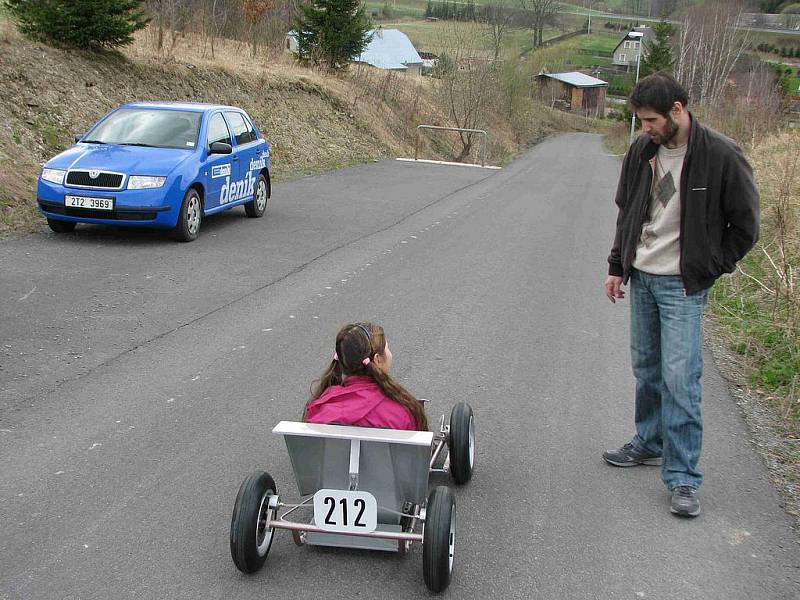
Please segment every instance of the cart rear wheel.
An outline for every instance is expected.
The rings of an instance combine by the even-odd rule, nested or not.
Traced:
[[[276,486],[271,476],[265,472],[256,472],[249,476],[241,485],[237,496],[232,516],[230,536],[230,550],[233,561],[237,568],[244,573],[254,573],[264,564],[272,542],[274,529],[266,527],[267,516],[270,512],[269,506],[270,498],[276,494]]]
[[[460,485],[469,481],[472,476],[475,457],[475,440],[473,411],[468,404],[461,402],[456,405],[451,412],[448,445],[450,460],[450,471],[455,483]]]
[[[423,534],[423,574],[426,585],[432,592],[437,593],[442,591],[448,587],[453,569],[456,523],[456,513],[455,502],[452,494],[447,486],[438,486],[430,494],[427,505]]]

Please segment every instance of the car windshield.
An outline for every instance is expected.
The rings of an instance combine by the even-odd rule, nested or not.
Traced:
[[[150,147],[192,149],[196,147],[202,113],[198,112],[164,109],[126,108],[114,112],[90,132],[82,141],[86,143],[113,144]]]

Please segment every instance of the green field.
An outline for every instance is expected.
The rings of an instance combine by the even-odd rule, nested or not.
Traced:
[[[385,29],[398,29],[407,35],[418,51],[432,52],[438,54],[445,50],[451,50],[458,46],[463,46],[479,54],[488,52],[491,46],[488,37],[488,28],[481,23],[446,21],[405,20],[380,22]],[[516,56],[531,48],[533,35],[532,29],[510,29],[505,36],[503,42],[502,56],[507,59]],[[548,28],[544,33],[545,40],[560,35],[562,31]]]
[[[368,14],[374,19],[379,21],[384,18],[395,19],[424,19],[426,10],[427,2],[424,0],[402,0],[399,2],[379,2],[372,0],[365,2]]]

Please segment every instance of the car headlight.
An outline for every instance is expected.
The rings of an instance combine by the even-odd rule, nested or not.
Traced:
[[[62,185],[65,177],[66,171],[57,169],[44,168],[42,171],[41,176],[42,179],[49,182]]]
[[[162,187],[166,180],[166,177],[146,176],[139,176],[135,175],[129,177],[127,188],[130,189],[149,189]]]

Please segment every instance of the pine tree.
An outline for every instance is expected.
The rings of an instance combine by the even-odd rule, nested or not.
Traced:
[[[428,18],[433,16],[433,11],[432,0],[428,0],[426,8],[425,17]]]
[[[142,0],[4,0],[3,4],[7,8],[20,31],[29,37],[52,45],[83,48],[111,48],[132,43],[134,32],[145,27],[150,20],[144,13]]]
[[[669,23],[664,20],[653,26],[654,38],[648,46],[647,56],[642,59],[641,66],[641,73],[642,77],[660,71],[671,71],[674,63],[674,58],[670,41],[670,37],[674,32],[674,27]]]
[[[370,32],[372,24],[366,13],[364,5],[361,0],[311,0],[311,4],[298,6],[300,13],[295,24],[298,43],[298,59],[310,61],[314,64],[324,64],[330,69],[342,69],[354,58],[360,55],[372,39]]]

